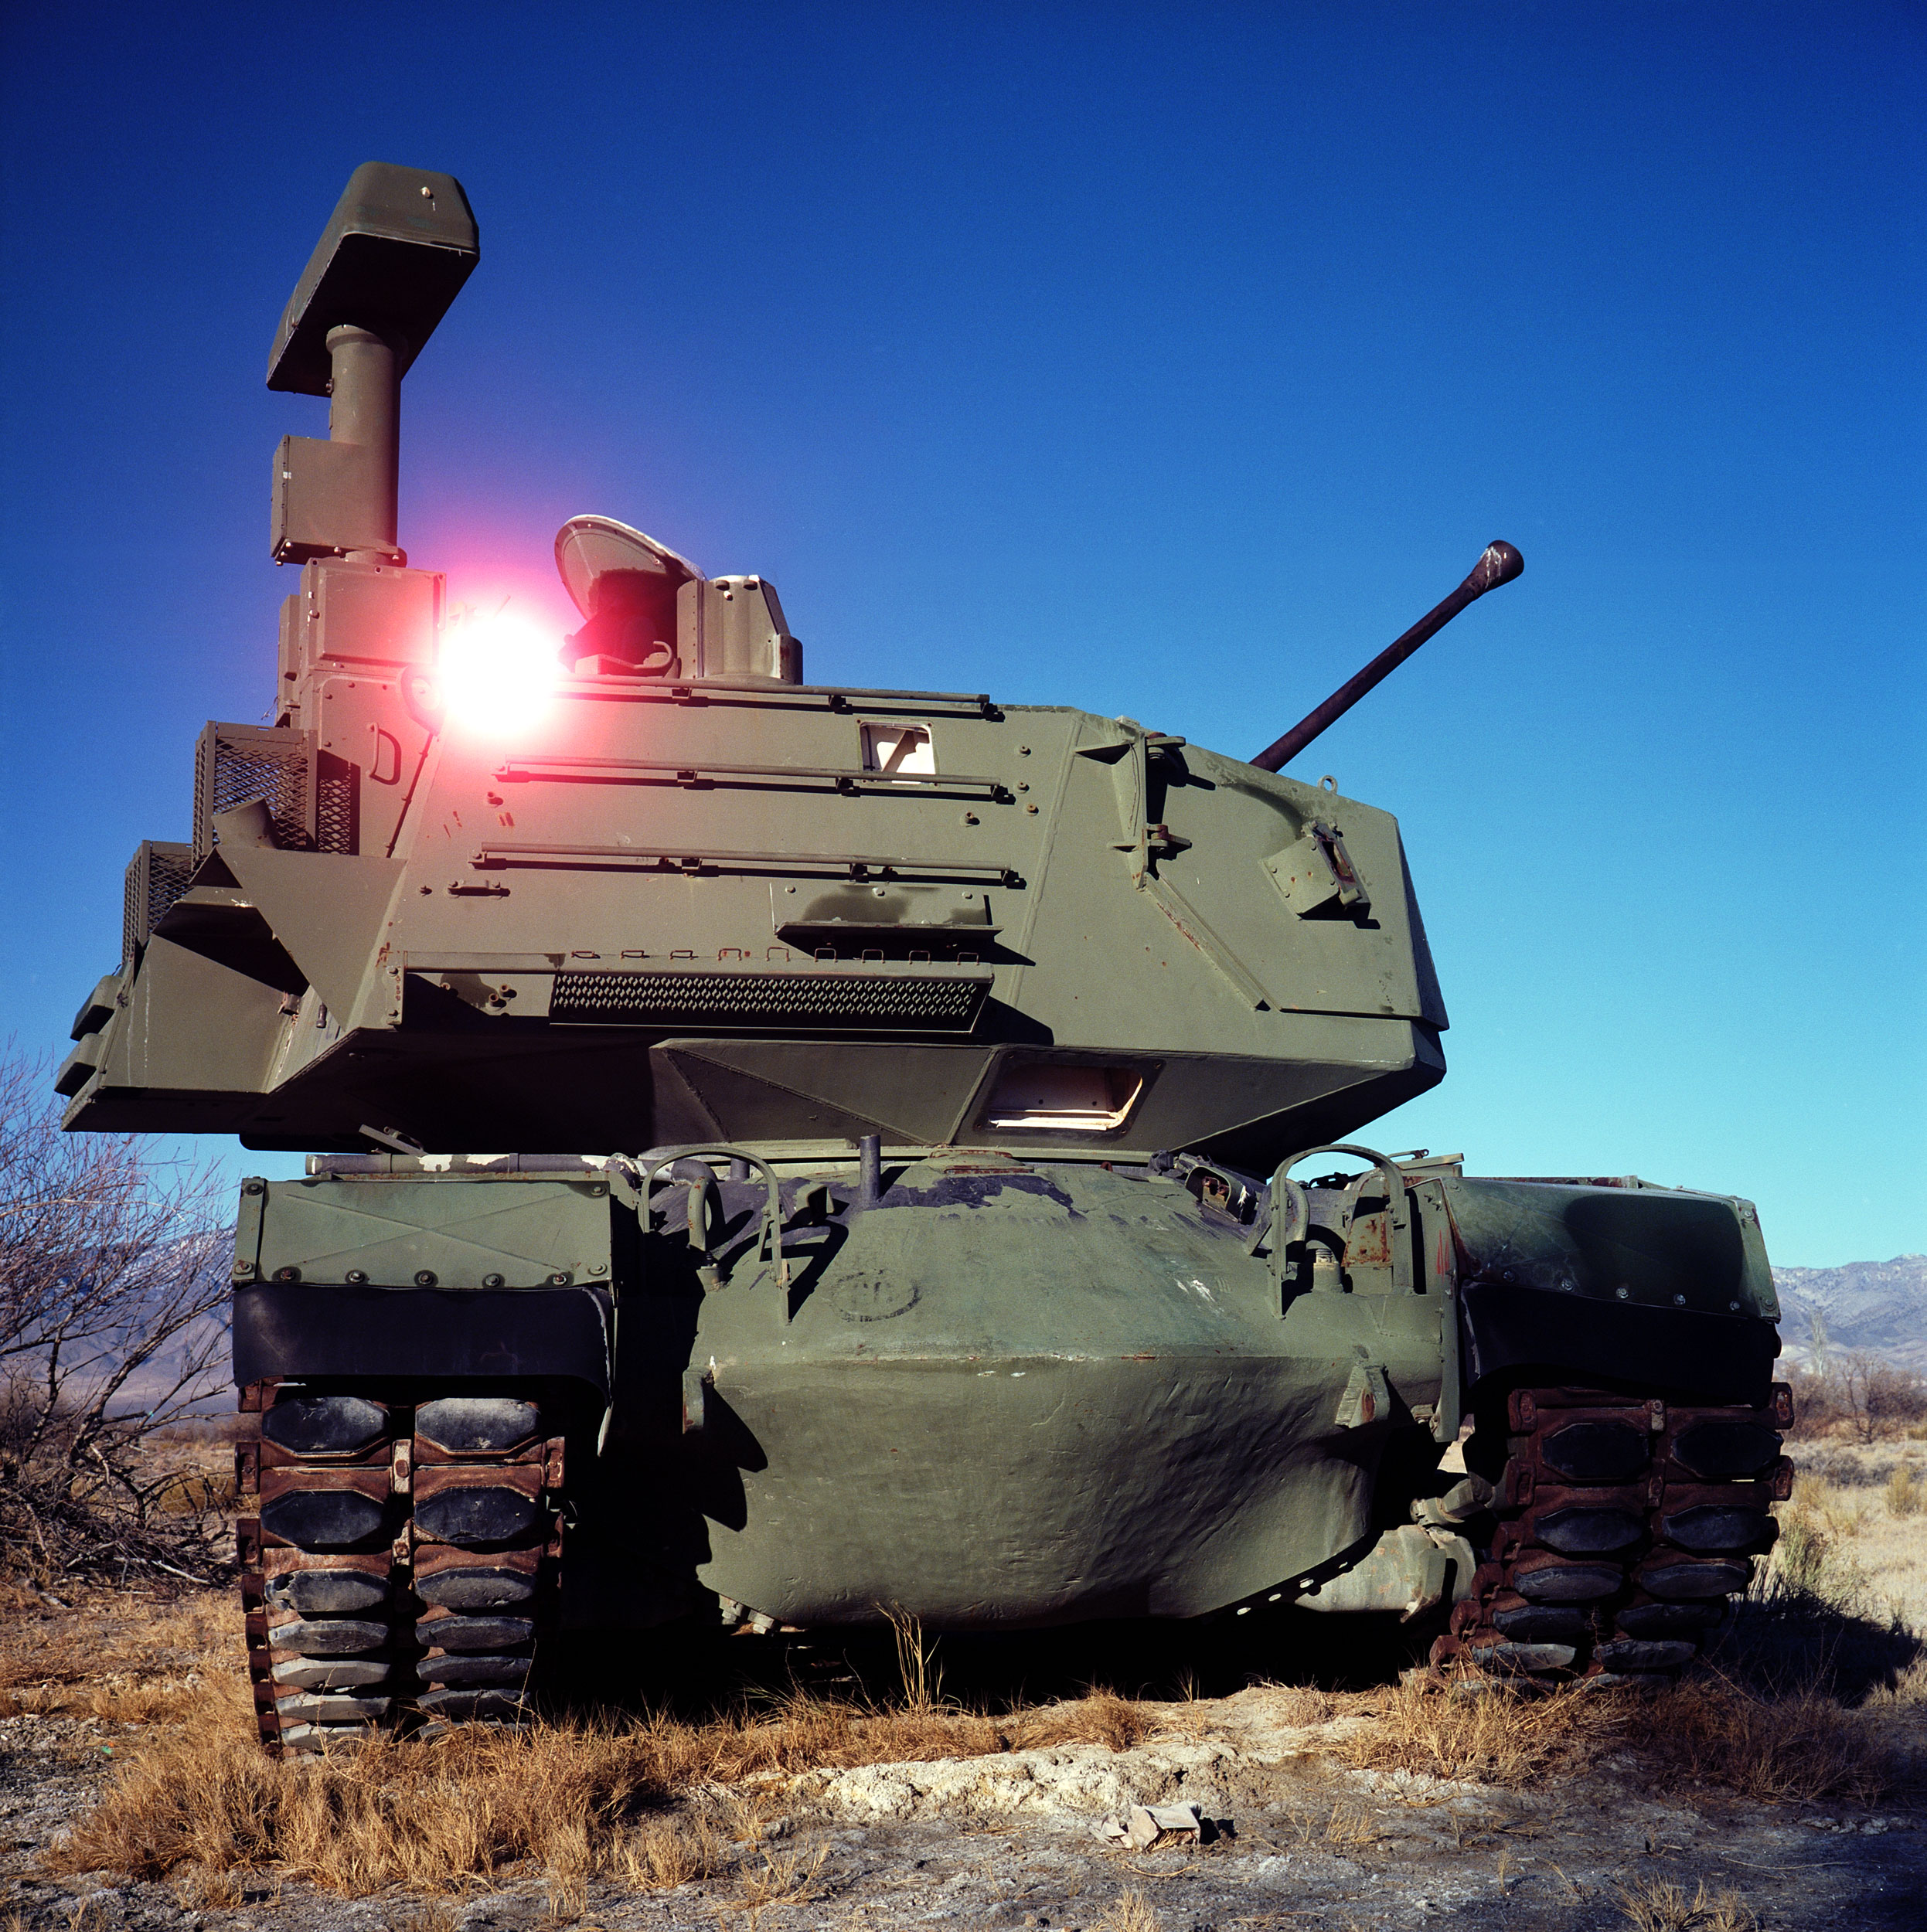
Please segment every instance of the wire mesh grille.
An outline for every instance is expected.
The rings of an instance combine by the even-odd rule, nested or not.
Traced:
[[[321,852],[351,855],[358,851],[358,772],[354,766],[325,752],[321,753],[316,780],[315,849]]]
[[[276,844],[284,849],[309,849],[313,844],[308,813],[310,762],[305,737],[298,731],[215,725],[204,731],[196,748],[196,852],[203,859],[214,845],[212,819],[219,814],[258,800],[268,808]]]
[[[187,886],[196,864],[192,847],[182,844],[148,841],[140,847],[127,869],[124,893],[123,967],[131,965],[155,926]]]
[[[911,1031],[965,1030],[972,1023],[986,988],[982,981],[946,977],[790,974],[594,971],[557,975],[550,1013],[554,1021],[639,1026],[856,1027]]]

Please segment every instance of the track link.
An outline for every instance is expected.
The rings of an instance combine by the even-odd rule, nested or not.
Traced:
[[[1778,1533],[1769,1505],[1791,1495],[1793,1471],[1779,1434],[1793,1420],[1790,1389],[1778,1383],[1758,1407],[1672,1404],[1581,1387],[1520,1388],[1481,1411],[1467,1460],[1490,1485],[1496,1526],[1468,1597],[1454,1607],[1449,1632],[1432,1647],[1432,1665],[1554,1683],[1578,1678],[1670,1679],[1701,1652]]]
[[[317,1751],[383,1730],[415,1730],[466,1720],[518,1722],[526,1712],[526,1683],[538,1639],[553,1624],[561,1543],[559,1511],[564,1475],[564,1440],[543,1435],[540,1406],[519,1395],[420,1389],[363,1395],[267,1382],[242,1390],[241,1408],[260,1417],[257,1437],[237,1450],[237,1488],[259,1511],[237,1524],[247,1658],[260,1738],[270,1754]]]

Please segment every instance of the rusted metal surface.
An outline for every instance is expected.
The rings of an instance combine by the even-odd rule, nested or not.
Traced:
[[[1792,1422],[1791,1392],[1780,1383],[1758,1407],[1673,1404],[1575,1387],[1517,1389],[1480,1417],[1487,1445],[1468,1459],[1491,1464],[1495,1526],[1469,1597],[1453,1610],[1449,1633],[1434,1643],[1432,1664],[1555,1681],[1572,1678],[1671,1676],[1701,1651],[1777,1533],[1769,1505],[1790,1494],[1793,1470],[1777,1433]]]
[[[306,1394],[297,1384],[256,1383],[242,1390],[242,1411],[260,1417],[257,1435],[237,1447],[237,1490],[250,1513],[237,1527],[248,1668],[260,1738],[271,1756],[314,1752],[373,1732],[469,1718],[512,1722],[522,1716],[536,1640],[555,1619],[565,1440],[544,1434],[536,1405],[507,1396],[449,1398],[425,1386],[415,1401]],[[479,1432],[467,1410],[486,1410]]]
[[[1467,606],[1489,590],[1520,575],[1524,567],[1522,555],[1503,539],[1493,541],[1459,587],[1291,730],[1249,762],[1270,773],[1278,771]]]

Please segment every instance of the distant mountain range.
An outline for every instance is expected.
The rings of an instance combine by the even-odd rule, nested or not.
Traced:
[[[1884,1262],[1857,1262],[1833,1268],[1775,1267],[1773,1275],[1782,1309],[1783,1360],[1805,1368],[1812,1366],[1818,1346],[1834,1353],[1868,1350],[1905,1367],[1927,1372],[1927,1255],[1911,1253]]]

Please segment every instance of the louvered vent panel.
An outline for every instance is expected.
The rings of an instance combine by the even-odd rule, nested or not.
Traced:
[[[824,1028],[914,1031],[962,1031],[972,1026],[987,988],[987,978],[861,975],[587,971],[558,974],[553,985],[550,1016],[554,1022],[679,1028]]]

